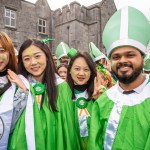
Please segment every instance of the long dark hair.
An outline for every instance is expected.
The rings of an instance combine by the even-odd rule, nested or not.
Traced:
[[[94,90],[94,79],[96,75],[96,71],[95,66],[91,57],[88,52],[84,52],[86,51],[82,52],[77,52],[77,54],[73,57],[72,57],[68,67],[67,76],[67,81],[72,91],[72,96],[73,100],[75,98],[74,87],[74,82],[71,76],[70,72],[73,64],[76,59],[80,57],[84,58],[90,69],[91,73],[90,78],[87,83],[87,89],[88,95],[88,99],[92,99],[92,95]]]
[[[45,69],[45,72],[43,78],[42,83],[45,84],[46,90],[47,88],[48,100],[49,106],[51,107],[52,111],[57,111],[56,106],[57,93],[57,89],[55,85],[55,81],[56,81],[55,75],[56,71],[54,65],[50,51],[50,50],[46,44],[38,40],[35,40],[27,39],[22,45],[20,48],[18,58],[18,65],[19,73],[26,77],[27,78],[30,73],[26,70],[23,63],[22,56],[23,51],[32,45],[33,45],[39,48],[45,53],[47,61],[47,65]],[[42,105],[43,103],[43,98],[42,100]]]

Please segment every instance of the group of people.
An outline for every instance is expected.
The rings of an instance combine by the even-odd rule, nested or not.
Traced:
[[[46,43],[40,40],[30,39],[25,40],[19,49],[18,60],[16,58],[13,44],[9,36],[5,32],[0,32],[0,150],[79,150],[115,150],[119,149],[126,150],[137,150],[141,149],[150,150],[150,121],[149,117],[150,99],[150,81],[148,73],[150,66],[150,58],[149,53],[145,58],[147,45],[150,39],[150,25],[144,15],[138,10],[128,6],[117,11],[108,21],[104,29],[102,39],[107,53],[107,57],[90,41],[89,48],[90,53],[86,51],[79,51],[73,48],[70,49],[67,44],[61,41],[56,50],[56,56],[51,54],[49,48]],[[145,67],[145,73],[142,72]]]

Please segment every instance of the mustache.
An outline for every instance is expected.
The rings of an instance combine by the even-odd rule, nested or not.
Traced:
[[[121,68],[122,67],[129,67],[133,68],[131,64],[124,63],[120,63],[120,65],[119,63],[116,69],[117,69],[117,70]]]

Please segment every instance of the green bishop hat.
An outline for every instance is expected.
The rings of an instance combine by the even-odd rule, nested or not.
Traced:
[[[103,58],[105,58],[107,61],[107,57],[97,48],[93,42],[90,42],[89,44],[90,54],[94,62],[95,62]]]
[[[144,59],[144,68],[142,68],[146,71],[150,71],[150,53],[146,55]]]
[[[147,45],[150,38],[150,24],[149,24],[147,19],[142,12],[141,12],[135,8],[128,6],[127,6],[123,8],[114,13],[107,23],[104,29],[102,37],[103,43],[106,49],[108,57],[110,57],[110,55],[115,48],[123,46],[131,46],[136,48],[144,54],[145,54]]]
[[[70,49],[68,45],[66,43],[62,42],[57,46],[56,51],[56,55],[57,59],[59,59],[64,56],[67,56],[67,52],[68,53]]]

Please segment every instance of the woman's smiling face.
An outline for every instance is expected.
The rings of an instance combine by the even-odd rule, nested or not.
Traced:
[[[90,78],[91,72],[91,71],[87,63],[83,57],[78,57],[73,63],[73,65],[72,65],[70,73],[73,80],[74,80],[74,84],[77,85],[82,85],[87,83]]]
[[[23,63],[26,70],[36,79],[36,78],[40,78],[43,77],[45,70],[47,64],[46,57],[45,53],[39,48],[33,45],[31,45],[31,46],[23,51],[22,56]]]

